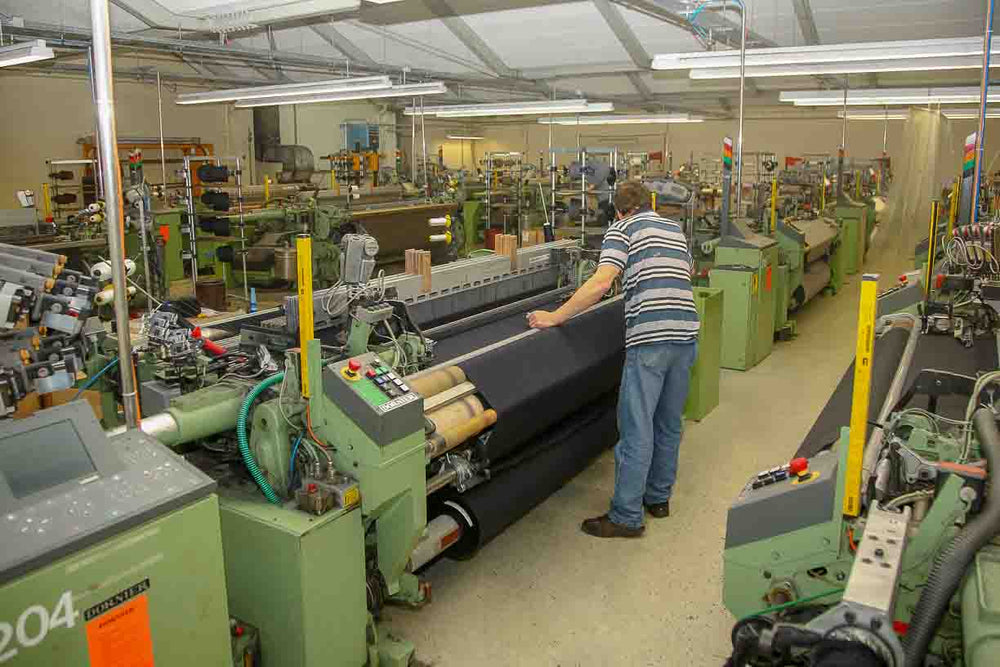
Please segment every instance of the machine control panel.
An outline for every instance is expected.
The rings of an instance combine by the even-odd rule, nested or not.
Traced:
[[[29,418],[0,424],[0,545],[0,584],[64,556],[212,493],[216,485],[209,477],[151,437],[139,431],[130,431],[109,439],[101,429],[87,401],[78,401],[44,410]]]
[[[797,458],[787,464],[759,472],[747,481],[728,513],[726,547],[731,548],[786,533],[829,520],[833,517],[836,497],[838,457],[830,452],[823,452],[810,459]]]
[[[403,378],[395,372],[375,353],[368,353],[330,364],[324,372],[324,389],[327,396],[379,445],[387,445],[415,431],[423,431],[423,399],[410,389]]]

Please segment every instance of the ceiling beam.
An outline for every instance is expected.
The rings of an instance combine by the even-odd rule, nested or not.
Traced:
[[[651,67],[652,59],[623,17],[618,8],[614,6],[609,0],[591,0],[594,5],[616,37],[626,51],[636,67],[645,70]]]
[[[820,40],[810,4],[810,0],[791,0],[795,14],[799,24],[800,30],[807,45],[816,45],[820,44]]]
[[[377,65],[376,61],[372,58],[363,50],[345,36],[331,24],[328,23],[324,24],[310,25],[310,29],[325,41],[351,61],[362,65],[374,67]]]
[[[645,83],[637,72],[630,72],[626,74],[626,76],[633,87],[635,88],[639,95],[645,99],[652,99],[653,95],[649,87]]]
[[[462,44],[497,75],[507,77],[517,77],[517,72],[509,67],[502,59],[482,38],[476,31],[471,28],[465,20],[458,16],[447,0],[424,0],[424,3],[436,17],[440,19],[443,23]]]

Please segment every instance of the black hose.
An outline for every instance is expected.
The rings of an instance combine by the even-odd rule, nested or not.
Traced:
[[[982,511],[966,525],[938,555],[930,571],[924,588],[912,617],[905,639],[905,667],[923,667],[928,648],[953,597],[961,583],[966,571],[979,549],[1000,533],[1000,491],[993,493],[988,489]],[[973,423],[986,459],[988,472],[991,478],[1000,465],[1000,435],[991,409],[979,408],[973,416]]]

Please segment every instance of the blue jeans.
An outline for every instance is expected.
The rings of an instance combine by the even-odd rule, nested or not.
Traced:
[[[689,388],[690,370],[697,356],[697,342],[679,343],[666,342],[633,346],[627,349],[619,396],[617,420],[620,438],[615,448],[615,490],[608,516],[613,522],[636,528],[643,524],[643,504],[663,503],[669,500],[676,477],[679,448],[683,426],[683,411]]]

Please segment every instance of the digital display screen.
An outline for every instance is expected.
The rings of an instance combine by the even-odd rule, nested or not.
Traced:
[[[46,489],[97,473],[97,469],[73,423],[69,420],[63,420],[5,438],[0,440],[0,473],[16,499],[20,499]]]

